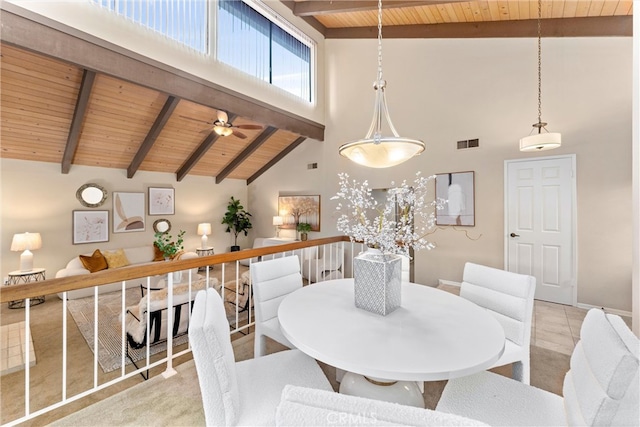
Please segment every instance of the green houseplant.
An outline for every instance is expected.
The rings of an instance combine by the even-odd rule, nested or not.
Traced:
[[[226,225],[227,227],[225,231],[234,235],[234,244],[231,248],[231,251],[237,251],[241,248],[237,244],[237,238],[240,233],[244,233],[246,237],[248,233],[248,230],[252,228],[252,225],[250,220],[251,214],[245,210],[241,204],[239,199],[236,199],[232,196],[228,204],[226,212],[222,220],[222,224]]]
[[[154,244],[164,255],[165,259],[169,259],[174,257],[178,252],[184,250],[183,243],[183,237],[186,231],[182,230],[177,234],[177,239],[178,240],[174,241],[172,235],[167,232],[159,232],[155,233],[155,240]]]
[[[301,233],[299,238],[303,241],[306,241],[308,237],[308,234],[311,230],[311,225],[308,223],[302,222],[297,224],[296,229],[297,231]]]

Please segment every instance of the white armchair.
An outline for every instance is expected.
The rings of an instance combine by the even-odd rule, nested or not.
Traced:
[[[436,410],[478,419],[491,425],[525,426],[596,425],[637,426],[640,420],[639,401],[639,364],[640,342],[619,316],[607,314],[598,309],[591,309],[583,321],[580,340],[572,353],[569,371],[564,378],[562,397],[485,370],[475,375],[450,380],[445,387]]]
[[[303,287],[298,256],[290,256],[266,261],[252,263],[250,267],[256,317],[255,326],[254,357],[262,357],[266,352],[266,336],[290,348],[295,348],[282,333],[278,319],[277,314],[280,303],[288,294]]]
[[[326,390],[332,390],[329,382],[315,360],[296,350],[283,351],[266,356],[236,363],[229,334],[229,325],[220,295],[212,288],[198,292],[194,304],[189,332],[189,336],[201,391],[206,423],[208,426],[219,425],[275,425],[276,408],[285,385],[290,384]]]
[[[344,256],[344,252],[342,247],[338,245],[326,245],[322,247],[322,255],[313,250],[305,254],[305,258],[302,263],[302,275],[310,283],[315,283],[321,281],[343,278],[342,268]]]
[[[536,283],[533,276],[519,274],[472,263],[466,263],[464,269],[460,292],[460,296],[475,303],[491,312],[504,328],[506,338],[504,354],[492,367],[502,366],[513,363],[512,377],[526,384],[530,384],[530,345],[533,310],[533,301]]]

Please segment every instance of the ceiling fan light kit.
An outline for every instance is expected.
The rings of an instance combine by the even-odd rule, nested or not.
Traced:
[[[221,136],[230,136],[233,132],[232,128],[230,126],[226,126],[221,124],[216,124],[213,129],[215,133]]]
[[[533,128],[538,130],[534,133],[520,139],[519,143],[520,151],[525,152],[551,150],[561,146],[561,134],[548,132],[546,128],[547,123],[541,121],[541,115],[541,0],[538,0],[538,18],[537,22],[538,42],[538,119],[537,123],[533,124]]]
[[[339,154],[360,165],[375,168],[385,168],[400,164],[421,153],[426,149],[423,141],[415,139],[401,137],[393,125],[387,107],[385,93],[386,82],[382,77],[382,0],[378,0],[378,66],[377,79],[374,83],[374,90],[376,90],[373,118],[368,132],[364,138],[358,140],[345,143],[339,147]],[[394,136],[383,136],[382,131],[383,116]]]

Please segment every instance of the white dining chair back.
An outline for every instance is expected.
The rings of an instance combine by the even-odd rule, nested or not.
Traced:
[[[261,262],[252,263],[250,267],[256,317],[255,322],[254,357],[260,357],[266,353],[266,336],[290,348],[295,348],[282,333],[277,316],[279,305],[287,295],[303,286],[298,255],[295,255]]]
[[[533,311],[533,302],[536,284],[536,280],[533,276],[515,273],[468,262],[464,266],[463,279],[460,291],[460,296],[475,303],[491,312],[504,329],[506,339],[504,352],[502,356],[492,367],[513,364],[513,378],[526,384],[530,384],[530,346]]]
[[[436,410],[476,419],[491,425],[528,426],[564,425],[577,426],[640,426],[639,384],[639,369],[640,342],[618,315],[606,314],[601,310],[593,308],[587,313],[581,328],[581,337],[572,354],[570,361],[570,368],[565,377],[561,396],[505,377],[496,373],[485,371],[469,376],[449,380],[437,405]]]
[[[409,283],[410,281],[410,258],[407,256],[403,255],[399,255],[401,258],[401,282],[404,283]]]
[[[276,410],[283,390],[287,384],[331,391],[331,385],[316,361],[298,350],[285,350],[257,358],[236,362],[234,356],[230,338],[230,330],[221,296],[212,288],[198,292],[195,299],[189,330],[189,337],[199,383],[207,426],[220,426],[247,425],[252,426],[275,425]]]
[[[240,404],[234,353],[231,345],[228,320],[226,318],[222,300],[215,290],[211,288],[204,291],[199,291],[196,295],[189,330],[189,338],[199,380],[207,425],[236,425]]]

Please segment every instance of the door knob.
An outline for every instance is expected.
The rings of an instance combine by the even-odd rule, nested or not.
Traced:
[[[521,237],[517,234],[512,232],[510,235],[510,237],[514,238],[517,237]]]

